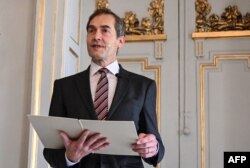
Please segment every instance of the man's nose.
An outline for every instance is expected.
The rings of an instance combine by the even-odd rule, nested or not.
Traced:
[[[94,39],[98,41],[101,40],[101,34],[100,30],[97,30],[94,35]]]

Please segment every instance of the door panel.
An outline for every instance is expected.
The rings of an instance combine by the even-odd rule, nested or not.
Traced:
[[[68,76],[76,73],[79,72],[80,68],[80,62],[81,44],[80,46],[81,26],[80,22],[81,14],[81,1],[79,0],[75,0],[73,1],[66,1],[65,12],[65,22],[64,28],[65,26],[64,37],[64,47],[63,62],[64,72],[63,76]]]
[[[195,1],[186,3],[186,1],[180,1],[180,5],[186,10],[180,10],[180,26],[180,104],[180,167],[205,168],[219,168],[223,167],[223,157],[224,151],[232,150],[236,151],[249,150],[249,135],[243,127],[243,131],[237,131],[241,126],[249,127],[250,125],[244,119],[249,117],[249,98],[250,94],[249,89],[249,51],[250,38],[226,38],[192,39],[191,35],[195,30]],[[212,7],[212,11],[221,14],[226,6],[237,4],[244,15],[246,12],[246,6],[250,6],[249,1],[223,1],[217,2],[210,0],[209,2]],[[240,137],[244,139],[239,140]]]
[[[249,55],[231,55],[214,55],[214,64],[202,64],[200,74],[200,80],[205,82],[200,85],[201,101],[200,113],[201,123],[201,138],[203,149],[201,152],[201,158],[203,161],[203,167],[219,167],[223,166],[223,155],[224,151],[249,151],[249,144],[250,134],[246,131],[250,123],[245,119],[249,117],[249,98],[250,94],[249,89]]]
[[[250,151],[249,143],[250,139],[250,134],[248,130],[249,126],[249,122],[248,120],[250,116],[249,109],[250,99],[250,71],[248,63],[250,54],[247,56],[235,57],[230,58],[229,55],[223,57],[219,56],[216,58],[222,58],[226,59],[218,62],[217,68],[208,68],[204,69],[206,82],[204,88],[206,87],[205,92],[205,112],[207,131],[206,139],[207,143],[207,160],[209,167],[223,167],[223,151]]]

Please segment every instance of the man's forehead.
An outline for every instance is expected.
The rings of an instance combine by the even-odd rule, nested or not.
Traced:
[[[115,21],[114,17],[111,15],[103,15],[105,14],[96,16],[91,20],[89,25],[91,25],[101,27],[108,27],[106,26],[110,27],[114,27]]]

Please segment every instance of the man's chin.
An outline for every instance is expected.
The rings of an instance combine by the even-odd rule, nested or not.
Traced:
[[[103,56],[101,55],[91,55],[92,60],[95,61],[99,61],[103,60]]]

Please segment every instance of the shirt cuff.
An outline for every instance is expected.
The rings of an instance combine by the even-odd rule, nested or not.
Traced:
[[[79,162],[71,162],[67,157],[65,152],[65,157],[67,166],[72,166],[78,163]]]

